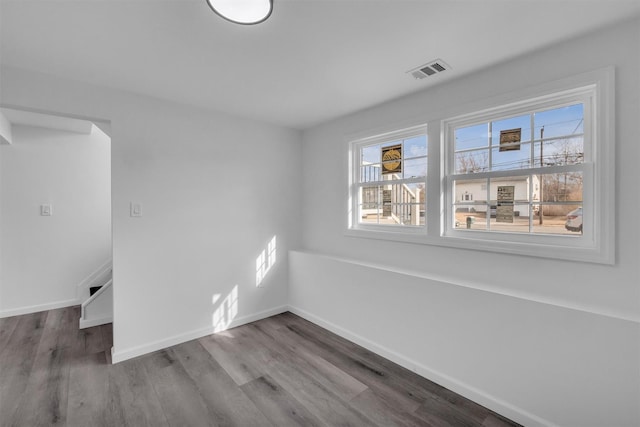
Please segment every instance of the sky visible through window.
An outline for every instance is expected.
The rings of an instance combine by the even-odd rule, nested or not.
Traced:
[[[583,142],[584,124],[584,112],[583,103],[568,106],[521,115],[491,122],[491,139],[489,123],[485,123],[459,128],[455,132],[456,173],[481,172],[492,170],[518,169],[530,167],[539,167],[542,154],[543,166],[582,163],[584,150]],[[520,149],[500,152],[500,131],[521,128]],[[489,150],[491,150],[492,160],[489,166]],[[541,135],[544,141],[543,147],[540,146]],[[534,126],[533,135],[531,129],[532,117]],[[532,138],[534,143],[532,156]]]
[[[427,139],[426,134],[402,140],[397,140],[381,144],[377,144],[362,148],[362,165],[376,165],[381,163],[381,151],[384,147],[402,144],[403,156],[403,172],[404,178],[421,177],[426,176],[427,167],[426,163],[427,149]]]

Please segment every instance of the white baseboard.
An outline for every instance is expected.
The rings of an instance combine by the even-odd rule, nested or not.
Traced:
[[[114,317],[110,316],[109,317],[97,319],[93,319],[87,320],[80,318],[79,323],[79,329],[83,329],[101,325],[111,323],[113,322],[113,318]]]
[[[115,344],[112,350],[112,363],[118,363],[136,357],[196,339],[222,331],[216,330],[213,325],[195,330],[164,339],[155,341],[123,350],[116,350]],[[249,315],[234,319],[224,330],[226,330],[262,319],[288,311],[288,306],[280,306]]]
[[[290,305],[287,310],[344,338],[361,346],[399,365],[416,373],[421,376],[515,421],[527,426],[556,427],[552,422],[537,416],[452,377],[423,365],[377,343],[323,319],[302,309]]]
[[[0,310],[0,318],[10,317],[15,316],[34,313],[43,311],[50,310],[72,306],[78,305],[82,302],[76,299],[67,300],[35,305],[16,308],[12,309]]]

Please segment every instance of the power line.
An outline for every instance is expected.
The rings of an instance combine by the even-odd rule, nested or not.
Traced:
[[[578,119],[570,119],[572,120],[558,121],[559,122],[545,123],[544,125],[534,126],[534,128],[543,126],[546,127],[553,127],[574,122]],[[456,136],[455,140],[459,143],[462,143],[475,140],[489,140],[489,134],[485,135],[469,138],[461,140]],[[571,134],[575,134],[584,120],[584,118],[580,118],[575,128]],[[531,129],[527,127],[521,129],[527,131]],[[456,129],[457,131],[461,129]]]

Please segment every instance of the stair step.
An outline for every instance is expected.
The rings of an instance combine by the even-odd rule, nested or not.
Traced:
[[[90,292],[90,296],[94,295],[98,290],[102,288],[102,286],[94,286],[96,287],[91,287],[89,288]]]

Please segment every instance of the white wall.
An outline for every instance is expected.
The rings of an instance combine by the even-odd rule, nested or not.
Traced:
[[[294,252],[290,260],[290,303],[295,311],[386,354],[491,407],[529,425],[542,424],[572,426],[640,426],[640,230],[632,219],[640,209],[638,194],[639,168],[640,21],[636,20],[554,46],[483,71],[312,129],[304,133],[303,156],[304,173],[303,252]],[[409,122],[430,124],[430,142],[438,143],[440,119],[468,111],[469,106],[492,97],[608,66],[616,67],[616,142],[616,221],[616,265],[610,266],[359,238],[344,235],[347,219],[347,136]]]
[[[76,303],[76,286],[94,270],[111,257],[110,156],[109,138],[96,128],[91,135],[49,129],[12,125],[13,145],[0,145],[0,192],[2,200],[0,219],[0,243],[1,247],[0,266],[0,315],[4,316],[36,311]],[[40,204],[51,204],[53,215],[40,216]]]
[[[0,114],[0,144],[12,144],[12,129],[11,124],[6,117],[1,111]]]
[[[3,150],[0,149],[0,237],[1,239],[1,235],[2,213],[4,204],[2,194],[3,179],[2,178],[2,170],[1,166],[3,161]],[[0,289],[2,285],[2,270],[1,261],[3,256],[2,245],[2,241],[0,240]],[[4,145],[4,141],[2,137],[0,137],[0,146]],[[2,294],[0,291],[0,299],[2,299]],[[3,133],[6,133],[7,130],[2,130]],[[10,130],[10,123],[8,126],[8,130]],[[8,121],[5,122],[8,123]]]
[[[94,117],[111,121],[114,297],[114,360],[118,361],[208,333],[214,328],[244,322],[287,309],[287,250],[299,246],[300,222],[300,132],[119,91],[73,82],[6,66],[2,73],[3,103],[71,115]],[[278,260],[260,285],[256,287],[256,259],[275,234],[277,238]],[[130,202],[141,203],[143,217],[130,217]]]

